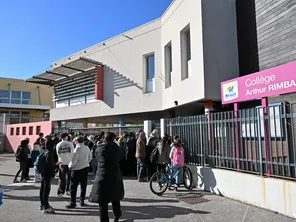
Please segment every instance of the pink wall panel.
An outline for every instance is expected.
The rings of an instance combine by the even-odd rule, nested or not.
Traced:
[[[13,124],[7,125],[6,130],[6,137],[5,150],[9,152],[15,152],[21,141],[26,138],[30,138],[30,144],[32,147],[34,143],[38,137],[39,132],[43,132],[45,136],[50,134],[51,133],[52,133],[53,126],[53,122],[51,121],[44,121],[42,122],[37,122],[18,124]]]

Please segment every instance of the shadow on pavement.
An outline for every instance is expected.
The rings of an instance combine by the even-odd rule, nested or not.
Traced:
[[[15,177],[15,175],[9,174],[0,174],[0,176],[9,177]],[[0,165],[2,165],[1,163]]]
[[[126,202],[141,203],[161,203],[165,202],[172,203],[177,203],[180,201],[173,199],[162,199],[164,200],[160,199],[144,199],[128,198],[124,198],[122,202]]]
[[[196,211],[186,208],[174,206],[160,205],[149,205],[147,206],[122,206],[123,215],[122,217],[123,221],[129,221],[140,220],[144,220],[161,219],[159,218],[168,219],[173,218],[176,216],[192,214],[211,214],[207,211],[196,210]],[[77,208],[72,210],[64,209],[55,209],[56,212],[55,215],[67,216],[71,215],[82,216],[98,216],[99,212],[98,208],[90,208],[95,210],[89,210],[89,208]],[[113,219],[112,207],[109,207],[109,217]]]

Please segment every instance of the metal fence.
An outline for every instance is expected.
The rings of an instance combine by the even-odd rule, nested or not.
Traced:
[[[187,163],[204,166],[208,165],[213,167],[229,169],[254,173],[266,176],[272,176],[290,179],[296,179],[296,169],[295,165],[296,159],[295,141],[296,135],[296,104],[279,104],[268,107],[266,112],[260,107],[249,109],[240,110],[236,112],[233,111],[186,117],[182,117],[165,120],[166,130],[172,135],[179,135],[184,147]]]
[[[97,135],[101,132],[103,131],[106,132],[112,132],[118,136],[123,134],[125,132],[131,133],[132,132],[137,132],[141,130],[143,130],[144,126],[142,125],[137,125],[139,126],[135,126],[109,127],[104,127],[86,128],[54,128],[54,133],[68,132],[69,133],[81,133],[91,135]]]
[[[38,122],[49,121],[49,117],[35,116],[28,116],[20,115],[12,116],[6,115],[1,117],[6,119],[5,120],[6,124],[18,124],[23,123]]]

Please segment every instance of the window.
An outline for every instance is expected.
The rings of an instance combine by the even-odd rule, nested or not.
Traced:
[[[0,103],[9,103],[9,94],[8,90],[0,90]]]
[[[9,121],[10,119],[10,124],[15,124],[20,123],[20,112],[18,111],[11,111],[9,115],[10,116]]]
[[[171,42],[165,46],[165,87],[167,88],[171,86],[172,67],[172,49]]]
[[[187,25],[181,32],[181,58],[182,76],[182,80],[187,79],[185,78],[191,77],[192,74],[191,69],[191,38],[190,29],[190,25]]]
[[[20,135],[20,128],[18,126],[16,129],[16,135]]]
[[[95,98],[95,95],[93,94],[89,95],[87,95],[86,99],[86,103],[89,103],[97,101]]]
[[[41,131],[41,126],[36,126],[36,135],[39,135]]]
[[[10,135],[14,135],[14,128],[11,128],[10,131]]]
[[[22,104],[30,104],[31,94],[30,92],[22,92]]]
[[[33,126],[30,126],[29,129],[29,135],[33,135]]]
[[[265,137],[264,126],[264,117],[262,105],[257,107],[252,109],[242,110],[240,111],[240,115],[242,119],[241,130],[241,136],[244,138],[255,138],[261,137],[261,138]],[[282,104],[278,103],[274,103],[276,104],[269,104],[268,117],[269,130],[269,134],[271,138],[280,138],[284,136],[282,119],[283,121],[282,112]]]
[[[85,102],[85,96],[82,96],[80,97],[71,98],[70,100],[70,106],[84,104]]]
[[[30,92],[12,91],[11,96],[11,103],[14,104],[30,104],[30,100],[31,94]]]
[[[155,90],[155,58],[153,53],[152,55],[146,56],[146,87],[146,91],[147,93],[154,92]]]
[[[30,112],[27,112],[21,111],[21,123],[26,123],[30,122]]]
[[[22,135],[26,135],[26,127],[22,127]]]
[[[12,91],[11,96],[11,103],[14,104],[21,104],[21,92],[19,91]]]
[[[67,98],[66,100],[62,100],[56,101],[56,108],[64,107],[69,106],[69,101]]]

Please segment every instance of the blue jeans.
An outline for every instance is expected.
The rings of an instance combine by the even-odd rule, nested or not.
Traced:
[[[38,173],[37,172],[34,168],[34,177],[35,179],[39,179],[40,178],[40,174]]]
[[[176,173],[179,168],[175,167],[174,166],[172,161],[171,165],[172,167],[172,171],[171,175],[174,176],[175,175],[176,184],[179,185],[180,185],[180,178],[178,177],[180,177],[179,173],[180,175],[180,169],[176,175]],[[170,177],[171,179],[171,176]]]

